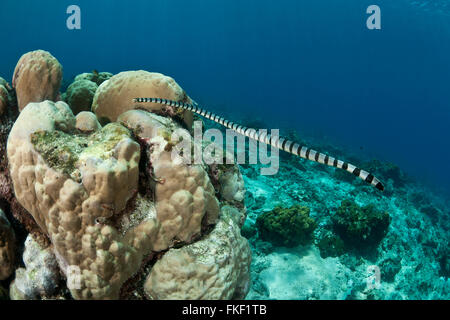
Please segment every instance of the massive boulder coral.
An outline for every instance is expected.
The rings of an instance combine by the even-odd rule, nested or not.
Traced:
[[[54,101],[58,98],[62,77],[62,67],[56,58],[52,56],[49,52],[40,50],[25,53],[19,60],[15,68],[12,82],[13,88],[16,89],[19,111],[23,110],[28,103],[33,102],[40,102],[46,100],[50,100]]]
[[[0,204],[8,213],[8,217],[14,217],[10,222],[11,222],[18,238],[24,238],[28,232],[38,236],[41,232],[33,218],[20,204],[15,196],[13,189],[13,184],[11,179],[7,154],[7,140],[10,132],[16,119],[19,114],[16,97],[11,89],[7,84],[7,88],[9,91],[9,101],[7,111],[2,115],[0,115]],[[42,236],[40,239],[45,240]]]
[[[117,230],[110,220],[114,220],[125,207],[128,200],[134,196],[138,181],[139,145],[130,138],[130,132],[125,128],[117,124],[112,124],[89,136],[75,134],[75,118],[66,104],[62,102],[54,103],[47,101],[40,103],[31,103],[23,110],[11,131],[8,141],[8,155],[15,194],[22,205],[31,213],[43,232],[47,234],[54,246],[62,271],[66,273],[68,266],[78,268],[80,275],[80,287],[70,290],[75,298],[117,298],[121,284],[139,269],[141,256],[149,250],[148,246],[137,247],[143,240],[152,239],[151,234],[156,225],[154,221],[145,221],[127,230]]]
[[[152,299],[229,299],[233,298],[243,299],[248,292],[250,285],[249,267],[251,260],[251,252],[247,240],[241,236],[238,221],[232,215],[222,212],[219,221],[211,232],[201,240],[178,249],[170,249],[152,268],[145,282],[144,288],[147,295]]]
[[[23,261],[25,265],[25,268],[17,268],[14,281],[10,284],[10,295],[12,300],[27,300],[52,297],[55,293],[58,287],[60,280],[60,276],[59,269],[56,258],[51,247],[43,247],[36,241],[29,234],[25,242],[25,249],[23,255]]]
[[[158,220],[161,221],[161,229],[156,248],[163,249],[171,245],[174,241],[191,242],[195,237],[200,235],[202,220],[206,218],[206,224],[215,224],[219,213],[219,205],[215,195],[215,191],[203,166],[199,164],[186,164],[181,161],[173,161],[172,156],[172,149],[177,142],[171,140],[172,133],[177,129],[185,131],[185,136],[191,137],[186,130],[182,129],[169,119],[141,110],[131,110],[121,115],[117,120],[133,130],[147,146],[152,147],[148,149],[148,160],[152,167],[151,175],[156,182],[154,188]]]
[[[96,92],[92,106],[92,110],[102,122],[109,121],[116,121],[119,115],[129,110],[142,108],[143,106],[133,101],[134,98],[144,96],[157,97],[189,103],[193,103],[181,87],[176,83],[174,79],[159,73],[154,73],[140,70],[138,71],[128,71],[119,73],[101,84]],[[190,111],[178,110],[172,107],[168,107],[162,104],[150,104],[145,106],[147,110],[165,115],[169,115],[173,117],[177,116],[183,120],[189,128],[192,124],[193,115]]]
[[[7,278],[12,274],[14,270],[15,254],[15,235],[13,230],[4,212],[0,208],[0,280],[3,280]]]
[[[84,111],[79,113],[76,116],[76,128],[82,132],[87,133],[91,133],[95,131],[101,130],[101,126],[97,119],[97,118],[92,112]]]
[[[119,298],[136,277],[144,277],[148,269],[145,265],[169,248],[182,246],[202,239],[218,220],[219,204],[204,164],[187,164],[172,158],[171,151],[179,141],[171,141],[173,130],[182,130],[190,138],[189,132],[170,119],[162,117],[140,110],[132,110],[120,116],[118,121],[101,127],[92,113],[81,113],[75,118],[69,107],[63,102],[46,101],[41,103],[30,103],[22,112],[12,128],[8,141],[8,157],[15,192],[18,200],[30,213],[51,242],[59,266],[70,284],[75,275],[78,285],[69,287],[72,296],[77,299],[92,299]],[[245,279],[244,275],[230,278],[215,290],[227,296],[247,292],[238,285]],[[236,264],[232,274],[248,274],[249,262]],[[239,216],[239,212],[230,207],[227,211]],[[240,247],[245,246],[246,240],[242,238]],[[242,259],[236,254],[232,261]]]

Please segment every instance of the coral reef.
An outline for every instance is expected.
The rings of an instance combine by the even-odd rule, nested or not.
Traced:
[[[260,237],[264,240],[271,242],[276,245],[290,247],[298,245],[305,245],[311,241],[313,231],[316,227],[315,221],[309,216],[310,212],[310,208],[300,205],[296,205],[289,208],[276,207],[271,211],[266,212],[260,215],[256,221],[256,223]]]
[[[6,193],[23,205],[23,211],[13,215],[25,221],[29,215],[38,232],[34,232],[38,243],[28,236],[24,256],[25,268],[18,268],[10,290],[11,299],[55,298],[60,271],[67,283],[62,286],[69,288],[71,298],[82,299],[151,298],[144,290],[144,280],[151,277],[152,266],[172,251],[193,246],[199,250],[211,246],[211,263],[220,265],[224,256],[231,258],[213,273],[208,267],[207,274],[198,276],[217,280],[213,289],[200,281],[197,290],[205,292],[205,297],[244,297],[249,288],[249,268],[251,253],[246,239],[240,236],[240,227],[245,220],[244,189],[238,166],[230,166],[231,173],[221,180],[225,184],[229,181],[226,192],[214,188],[209,178],[210,167],[204,164],[185,164],[172,157],[171,153],[179,141],[171,141],[171,135],[180,129],[189,138],[191,134],[175,121],[142,110],[118,111],[116,122],[110,122],[102,127],[94,113],[83,111],[74,116],[72,107],[63,102],[48,101],[29,103],[18,116],[9,134],[7,146],[8,185],[13,188]],[[172,294],[189,297],[192,293],[180,284]],[[235,231],[232,236],[226,233],[231,227]],[[240,181],[234,189],[230,184],[235,181]],[[185,263],[196,264],[196,258]],[[215,194],[221,199],[228,199],[221,204]],[[155,271],[152,278],[162,276]],[[70,285],[75,277],[77,286]],[[159,298],[164,298],[165,293],[159,292]]]
[[[189,243],[200,234],[202,222],[204,218],[208,225],[216,223],[219,213],[219,204],[215,196],[215,192],[203,165],[189,165],[172,159],[171,151],[166,148],[171,143],[167,139],[171,136],[173,131],[179,127],[167,118],[161,117],[142,110],[132,110],[121,115],[118,120],[132,130],[148,145],[147,154],[148,160],[152,166],[151,176],[154,181],[154,194],[156,202],[156,212],[158,219],[161,223],[161,243],[154,244],[155,248],[162,250],[171,245],[175,240]],[[190,136],[185,129],[185,135]],[[142,128],[139,132],[138,128]]]
[[[25,268],[17,268],[14,281],[10,284],[10,294],[11,300],[29,300],[50,298],[56,293],[60,280],[60,276],[59,269],[56,258],[51,247],[44,248],[29,235],[25,242],[25,249],[23,255],[23,261],[25,265]]]
[[[71,107],[72,111],[75,115],[83,111],[90,111],[95,93],[98,87],[98,86],[95,82],[88,80],[78,80],[70,84],[63,96],[63,100]]]
[[[395,277],[400,271],[402,267],[401,262],[401,258],[398,256],[396,256],[392,255],[394,256],[384,258],[384,259],[380,261],[379,265],[381,272],[381,279],[384,281],[389,282],[393,282],[395,281]]]
[[[101,84],[96,92],[92,106],[92,111],[95,113],[102,124],[109,121],[116,121],[119,115],[129,110],[143,108],[143,106],[133,102],[134,98],[142,96],[151,95],[157,96],[163,98],[187,102],[192,102],[181,87],[171,78],[162,74],[149,72],[140,70],[141,71],[132,71],[122,72],[112,77]],[[180,111],[172,107],[167,107],[161,104],[153,104],[145,108],[149,111],[180,118],[190,128],[192,124],[192,113],[188,111]]]
[[[60,260],[60,266],[65,274],[68,266],[79,267],[82,279],[80,288],[72,290],[73,297],[86,298],[117,297],[120,285],[138,269],[140,257],[146,252],[138,250],[128,242],[138,243],[156,227],[154,221],[144,221],[142,225],[129,229],[125,237],[106,222],[124,209],[128,200],[133,197],[137,188],[139,158],[140,154],[139,145],[131,139],[129,130],[117,124],[111,124],[89,137],[74,134],[75,118],[66,103],[45,101],[41,103],[31,103],[22,112],[12,128],[8,141],[8,156],[15,194],[20,203],[29,211],[43,232],[48,235]],[[144,229],[134,240],[131,235],[140,228]]]
[[[352,200],[344,200],[333,217],[332,218],[334,227],[337,233],[344,241],[347,246],[362,248],[369,246],[376,246],[382,239],[386,235],[391,219],[388,213],[377,210],[374,205],[371,204],[361,207]]]
[[[352,177],[348,182],[334,177],[334,172],[345,172],[324,167],[290,156],[280,163],[279,174],[275,177],[258,175],[259,165],[241,165],[241,172],[245,182],[246,194],[247,219],[242,232],[248,236],[252,251],[251,277],[253,286],[245,299],[448,299],[450,295],[448,273],[448,234],[450,224],[447,215],[450,203],[444,198],[431,192],[426,186],[406,179],[402,188],[396,186],[388,193],[381,194]],[[362,206],[373,204],[379,212],[388,212],[391,219],[388,231],[376,247],[366,247],[356,250],[345,245],[336,257],[327,255],[320,243],[321,239],[342,238],[334,232],[332,217],[340,206],[343,199],[352,199]],[[314,242],[306,246],[289,247],[277,247],[258,239],[253,231],[248,231],[254,224],[259,216],[277,206],[288,207],[300,203],[307,203],[317,226],[313,234]],[[350,152],[330,147],[327,140],[307,140],[306,143],[320,149],[332,150],[335,155],[345,155],[355,163],[364,163]],[[380,283],[372,288],[368,285],[369,271],[376,267],[380,270]],[[421,208],[428,206],[435,208],[434,212],[425,213]],[[324,240],[324,245],[334,244]]]
[[[7,278],[13,273],[15,264],[15,240],[16,240],[14,231],[11,226],[4,212],[0,208],[0,280],[3,280]]]
[[[450,298],[448,234],[450,228],[449,203],[410,179],[396,165],[375,160],[360,159],[324,141],[302,141],[302,145],[316,145],[317,150],[326,149],[378,175],[386,181],[384,194],[359,180],[370,181],[373,177],[345,162],[336,163],[336,167],[347,171],[326,167],[322,163],[335,164],[332,157],[326,158],[308,148],[295,147],[288,141],[272,141],[279,149],[297,149],[297,154],[315,162],[306,161],[282,152],[278,176],[259,176],[261,164],[243,165],[197,162],[190,164],[173,155],[187,142],[195,149],[207,150],[213,142],[198,142],[192,138],[192,110],[219,124],[225,120],[199,108],[171,77],[144,71],[129,71],[116,74],[92,72],[78,75],[63,96],[63,101],[56,102],[63,68],[48,52],[39,50],[23,55],[14,71],[13,89],[0,77],[0,252],[0,299],[341,299],[446,299]],[[138,104],[132,100],[142,96],[176,100],[159,103],[157,99]],[[176,107],[176,102],[188,103],[186,112]],[[300,141],[296,133],[289,133],[293,140]],[[237,131],[243,128],[227,121]],[[379,271],[380,279],[370,278]],[[204,126],[215,126],[206,120]]]
[[[219,221],[211,232],[201,240],[178,249],[170,249],[153,267],[145,282],[145,291],[148,296],[153,299],[241,299],[245,297],[250,287],[250,280],[249,267],[251,259],[250,247],[247,242],[240,234],[240,230],[237,219],[226,213],[222,212]]]
[[[46,100],[56,101],[58,97],[62,78],[62,67],[58,60],[52,56],[49,52],[40,50],[25,53],[19,60],[14,71],[14,74],[12,84],[16,91],[19,110],[23,110],[28,103],[33,102],[40,102]]]

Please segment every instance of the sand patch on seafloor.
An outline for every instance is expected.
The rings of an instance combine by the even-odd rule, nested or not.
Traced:
[[[322,259],[317,248],[310,246],[305,248],[301,247],[294,248],[293,250],[282,250],[269,254],[265,258],[270,261],[270,266],[261,272],[259,278],[264,282],[268,289],[270,299],[343,299],[347,288],[348,269],[340,263],[338,258],[330,258]]]

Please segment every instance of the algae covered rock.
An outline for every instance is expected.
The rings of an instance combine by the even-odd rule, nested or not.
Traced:
[[[7,278],[12,274],[14,270],[15,256],[15,234],[4,212],[0,208],[0,280],[3,280]]]
[[[394,282],[396,274],[397,275],[398,274],[402,267],[401,262],[401,258],[398,256],[393,255],[382,260],[379,264],[379,265],[381,272],[381,280],[383,281],[390,282]]]
[[[76,80],[68,87],[64,97],[64,99],[68,104],[72,110],[75,115],[83,111],[90,111],[95,93],[98,87],[97,83],[87,80]]]
[[[271,211],[266,212],[257,217],[256,224],[259,232],[259,236],[264,240],[273,243],[274,245],[291,247],[299,245],[307,245],[311,240],[312,234],[316,227],[315,221],[310,216],[310,209],[307,207],[299,205],[295,205],[289,208],[276,207]]]
[[[357,204],[352,200],[344,200],[333,217],[332,218],[335,231],[344,241],[347,246],[361,248],[375,246],[380,242],[387,233],[391,218],[387,212],[377,210],[374,205],[370,204],[362,207]]]
[[[108,72],[99,72],[95,70],[91,73],[84,73],[80,74],[75,77],[74,82],[82,80],[86,80],[94,82],[98,86],[102,84],[105,81],[109,79],[113,76],[113,74]]]
[[[41,50],[25,53],[19,60],[14,71],[14,74],[12,84],[16,91],[19,110],[23,110],[28,103],[33,102],[41,102],[47,100],[56,101],[58,96],[62,78],[62,67],[56,58],[52,56],[49,52]]]
[[[333,257],[337,257],[345,253],[345,245],[342,239],[337,235],[330,232],[326,232],[320,236],[316,241],[316,245],[320,251],[320,255],[322,258]]]
[[[56,291],[58,287],[60,279],[59,269],[56,258],[51,247],[44,248],[39,244],[29,235],[25,242],[25,247],[23,258],[25,268],[17,268],[15,278],[10,287],[10,295],[12,300],[29,300],[43,298],[50,298]]]
[[[245,224],[242,226],[241,233],[245,238],[249,239],[257,235],[257,229],[254,223],[248,222],[250,220],[247,220]]]

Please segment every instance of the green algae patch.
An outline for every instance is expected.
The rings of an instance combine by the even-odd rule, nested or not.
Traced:
[[[261,214],[256,221],[256,225],[258,229],[259,235],[263,240],[268,241],[278,246],[293,247],[299,245],[305,245],[311,242],[312,238],[312,234],[316,227],[316,222],[310,216],[310,209],[304,206],[296,205],[289,208],[276,207],[271,211]]]
[[[117,123],[110,123],[98,131],[89,135],[77,132],[71,132],[69,133],[58,130],[48,131],[37,131],[31,135],[31,142],[34,146],[35,150],[43,157],[50,167],[70,176],[74,180],[79,181],[80,177],[79,171],[77,170],[80,158],[92,157],[104,160],[112,157],[115,146],[124,138],[131,138],[131,133],[128,129]]]
[[[371,204],[361,207],[352,200],[344,200],[332,219],[336,233],[340,236],[347,246],[351,247],[362,248],[377,246],[387,233],[391,220],[391,218],[387,212],[377,210],[375,206]]]
[[[66,174],[71,175],[75,169],[75,165],[78,160],[79,155],[88,145],[88,140],[85,136],[79,135],[74,135],[59,131],[40,131],[36,132],[31,135],[31,142],[35,148],[49,165],[51,167]]]

